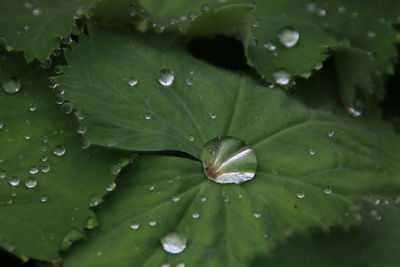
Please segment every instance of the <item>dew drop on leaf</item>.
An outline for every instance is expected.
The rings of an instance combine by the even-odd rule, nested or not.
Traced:
[[[261,216],[261,214],[259,213],[253,213],[253,217],[256,218],[260,218]]]
[[[268,50],[271,51],[275,51],[276,49],[276,45],[272,42],[268,42],[264,44],[263,47]]]
[[[18,186],[20,183],[20,178],[17,176],[13,176],[9,178],[9,184],[12,186]]]
[[[162,69],[159,74],[158,81],[161,85],[166,87],[171,86],[174,82],[175,78],[174,74],[171,70],[167,69]]]
[[[33,179],[29,179],[25,182],[25,186],[30,189],[35,188],[37,185],[37,181]]]
[[[169,253],[176,254],[183,252],[186,247],[186,242],[187,244],[186,238],[180,234],[176,233],[168,233],[166,236],[161,239],[161,243],[163,247],[164,250]]]
[[[191,135],[188,137],[189,141],[194,142],[195,141],[195,137]]]
[[[288,48],[294,47],[298,42],[300,38],[300,36],[299,32],[292,27],[288,26],[286,26],[279,31],[278,35],[278,39],[280,43],[284,46]]]
[[[37,16],[41,15],[42,11],[40,9],[36,8],[32,9],[32,15]]]
[[[70,114],[73,110],[73,106],[69,103],[63,103],[61,109],[62,107],[62,111],[67,114]]]
[[[18,92],[19,92],[21,85],[19,81],[15,78],[10,78],[9,80],[4,82],[3,85],[3,89],[6,93],[10,94],[14,94]]]
[[[200,214],[198,212],[195,212],[192,214],[192,218],[196,219],[200,217]]]
[[[193,84],[193,83],[192,79],[188,78],[187,80],[186,78],[186,85],[188,86],[192,86]]]
[[[52,64],[52,60],[49,56],[48,58],[44,60],[41,62],[40,61],[40,66],[44,69],[45,69],[49,68]]]
[[[63,147],[65,146],[59,145],[57,145],[53,150],[53,154],[60,157],[65,155],[66,151],[67,150]]]
[[[314,70],[318,71],[322,69],[323,67],[323,63],[321,62],[316,62],[313,67]]]
[[[347,107],[347,109],[348,113],[355,117],[360,117],[362,115],[362,111],[361,110],[356,108],[357,107]]]
[[[208,199],[204,196],[200,198],[201,203],[202,202],[204,202]]]
[[[0,179],[3,179],[7,177],[7,172],[5,170],[1,170],[0,173]]]
[[[300,199],[303,199],[305,197],[305,193],[303,192],[299,193],[297,193],[297,197]]]
[[[138,82],[136,78],[132,77],[131,77],[128,82],[129,86],[133,87],[137,85]]]
[[[106,187],[106,191],[110,192],[114,190],[116,188],[116,184],[117,183],[113,182]]]
[[[332,192],[332,190],[330,186],[326,186],[323,191],[325,194],[331,194]]]
[[[77,132],[77,133],[81,134],[85,134],[87,131],[87,129],[85,125],[79,125],[76,130]]]
[[[291,74],[286,71],[281,69],[273,73],[273,77],[276,84],[282,85],[285,86],[289,84],[291,80]]]
[[[146,120],[150,120],[152,117],[150,113],[146,113],[144,117]]]
[[[252,26],[255,27],[255,28],[260,26],[260,20],[256,18],[253,20]]]
[[[328,133],[328,137],[331,138],[334,136],[334,131],[329,131]]]
[[[29,173],[33,175],[38,173],[39,170],[37,166],[33,166],[29,169]]]
[[[89,203],[89,207],[95,207],[101,204],[103,200],[100,196],[94,196],[90,198]]]
[[[40,202],[44,203],[48,201],[48,197],[47,196],[43,196],[40,198]]]
[[[154,219],[153,221],[149,221],[149,225],[152,226],[156,226],[157,223]]]
[[[29,110],[33,112],[34,111],[36,111],[36,106],[34,104],[30,104],[29,106]]]
[[[313,148],[309,149],[308,153],[312,156],[316,154],[316,153],[315,149],[311,149]]]
[[[207,4],[203,4],[201,7],[201,12],[204,13],[208,12],[210,10],[210,6]]]
[[[219,183],[232,183],[239,184],[251,180],[255,175],[257,164],[257,160],[254,151],[249,147],[243,141],[233,137],[219,137],[211,140],[204,145],[201,154],[201,158],[206,176],[213,181]]]
[[[174,202],[178,202],[180,199],[180,195],[174,195],[173,194],[172,199]]]
[[[46,164],[47,165],[42,165],[41,168],[41,172],[44,173],[48,173],[50,170],[50,166]],[[47,157],[46,158],[47,160]]]
[[[140,225],[138,223],[134,223],[130,225],[130,229],[135,230],[139,229]]]

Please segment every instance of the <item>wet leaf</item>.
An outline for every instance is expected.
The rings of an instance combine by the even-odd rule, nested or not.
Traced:
[[[118,258],[121,265],[138,265],[159,266],[163,261],[180,262],[218,266],[227,262],[229,266],[246,266],[258,251],[270,251],[277,240],[281,240],[295,232],[304,232],[311,227],[326,229],[333,225],[348,226],[356,222],[359,199],[367,195],[395,196],[400,189],[399,168],[400,142],[387,125],[379,123],[368,125],[362,121],[307,108],[290,98],[282,91],[261,86],[249,78],[213,67],[193,57],[170,35],[139,34],[130,32],[101,30],[92,25],[89,29],[90,38],[83,38],[66,56],[69,65],[57,80],[66,91],[65,97],[84,112],[88,138],[93,144],[140,151],[154,151],[169,150],[185,152],[198,159],[205,142],[220,136],[232,136],[244,141],[253,149],[257,158],[257,170],[254,179],[240,185],[220,185],[206,178],[200,162],[172,157],[146,157],[121,176],[123,187],[115,193],[101,211],[100,229],[70,256],[67,265],[106,266]],[[169,232],[180,232],[189,241],[186,250],[176,256],[168,256],[162,249],[160,241]],[[144,226],[132,232],[130,224]],[[202,205],[203,192],[208,200]]]
[[[113,182],[116,175],[111,173],[110,169],[113,164],[117,164],[122,154],[97,148],[81,149],[81,136],[76,133],[77,124],[73,116],[62,113],[61,106],[56,104],[56,97],[48,86],[48,71],[43,71],[36,63],[26,66],[22,55],[14,53],[6,54],[2,49],[0,67],[0,84],[2,85],[11,78],[16,80],[20,85],[19,91],[13,94],[7,93],[1,87],[0,94],[0,129],[0,217],[0,247],[20,256],[50,261],[59,257],[58,249],[70,247],[70,242],[84,236],[85,228],[95,227],[94,213],[88,208],[94,196],[101,197],[107,193],[106,187]]]
[[[24,52],[25,59],[29,62],[36,58],[42,61],[49,57],[52,51],[59,46],[61,37],[68,37],[72,31],[74,24],[74,16],[82,15],[87,7],[91,4],[92,0],[70,0],[44,1],[6,0],[0,2],[0,39],[3,39],[8,48]]]

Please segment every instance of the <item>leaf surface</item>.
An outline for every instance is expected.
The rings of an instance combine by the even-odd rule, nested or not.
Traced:
[[[93,228],[96,224],[94,214],[89,208],[89,204],[95,204],[95,200],[100,201],[101,197],[107,193],[106,188],[114,179],[116,175],[111,173],[110,169],[121,157],[120,153],[93,148],[85,150],[81,149],[81,137],[76,133],[77,125],[72,116],[65,114],[55,102],[55,96],[48,87],[48,72],[41,69],[35,64],[25,65],[22,55],[14,53],[6,54],[1,50],[0,95],[1,112],[0,117],[0,205],[0,246],[17,255],[50,261],[58,258],[58,249],[70,247],[70,242],[83,237],[85,227]],[[11,78],[16,79],[20,84],[20,91],[14,94],[8,94],[2,88]]]
[[[93,1],[89,0],[54,0],[50,1],[40,0],[31,1],[19,0],[5,0],[0,2],[0,36],[9,48],[24,52],[25,59],[29,62],[36,58],[41,61],[49,57],[53,50],[60,46],[60,37],[68,37],[72,30],[74,23],[74,17],[79,12],[83,12],[89,5]]]
[[[121,266],[158,266],[164,261],[192,263],[195,267],[205,260],[209,266],[219,266],[228,260],[228,266],[246,266],[258,250],[269,251],[276,241],[284,238],[294,232],[303,232],[312,226],[325,229],[333,225],[348,226],[355,222],[358,209],[357,200],[365,195],[394,196],[400,189],[399,162],[400,141],[387,127],[379,124],[368,126],[360,121],[307,108],[287,96],[282,91],[261,86],[249,78],[213,67],[193,57],[170,36],[101,30],[92,25],[89,29],[90,38],[83,38],[66,56],[69,65],[57,80],[66,91],[66,98],[84,113],[88,139],[95,144],[139,151],[173,150],[187,153],[198,159],[202,147],[208,141],[219,136],[232,136],[245,141],[254,149],[258,164],[255,179],[241,185],[220,185],[206,179],[199,162],[171,157],[145,157],[123,175],[120,182],[125,184],[101,210],[103,221],[101,230],[74,252],[67,264],[72,266],[90,254],[82,266],[107,266],[118,257]],[[187,251],[175,257],[164,253],[158,240],[172,230],[182,232],[189,241]],[[174,72],[174,82],[169,86],[164,86],[158,81],[161,69]],[[129,228],[135,221],[144,227],[135,232]],[[204,192],[208,200],[203,207],[200,198]],[[191,215],[198,210],[200,218],[195,221]],[[172,200],[173,195],[182,195],[178,203]],[[155,228],[147,224],[153,219],[158,222]],[[159,189],[150,190],[153,184]],[[118,240],[118,246],[110,240]]]

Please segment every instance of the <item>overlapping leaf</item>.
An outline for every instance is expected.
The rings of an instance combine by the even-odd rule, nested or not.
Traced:
[[[111,167],[119,162],[121,154],[96,148],[82,149],[80,137],[76,132],[77,124],[70,115],[64,114],[55,102],[55,96],[48,87],[47,72],[32,63],[27,67],[21,54],[6,54],[2,50],[0,65],[0,83],[2,87],[0,91],[0,197],[0,246],[17,255],[50,261],[58,258],[58,249],[70,247],[70,242],[83,237],[85,227],[91,228],[96,225],[93,212],[89,208],[89,204],[94,205],[101,201],[101,197],[107,193],[106,187],[113,183],[116,173],[110,172]],[[20,84],[19,92],[12,94],[7,93],[2,89],[11,79]],[[69,110],[67,104],[64,109]]]
[[[347,81],[346,85],[340,84],[339,89],[342,96],[342,104],[348,107],[360,106],[361,101],[367,102],[361,104],[366,109],[374,99],[382,97],[382,80],[386,73],[393,73],[393,59],[396,55],[395,45],[396,39],[396,32],[391,25],[397,21],[395,14],[400,9],[398,2],[389,0],[384,3],[373,1],[352,1],[344,3],[340,1],[318,1],[312,2],[304,0],[289,1],[283,0],[273,1],[254,1],[253,22],[233,33],[230,29],[235,28],[241,19],[224,20],[219,16],[199,15],[200,11],[217,9],[224,5],[224,15],[231,13],[231,18],[246,18],[248,11],[245,6],[230,5],[236,3],[251,3],[247,1],[210,1],[204,10],[204,1],[165,1],[161,4],[157,1],[137,1],[150,15],[151,20],[158,24],[176,23],[191,34],[217,33],[229,35],[242,40],[246,48],[249,62],[268,82],[275,82],[274,73],[282,69],[294,76],[310,77],[312,70],[322,68],[322,63],[329,55],[327,48],[335,48],[342,45],[353,46],[356,50],[349,49],[350,57],[338,66],[339,79]],[[299,33],[300,38],[297,44],[289,48],[279,41],[278,34],[287,26]],[[344,48],[332,50],[334,56]],[[242,9],[241,16],[235,13],[238,8]],[[250,34],[254,37],[252,42],[247,38]],[[353,66],[349,72],[348,64]],[[373,92],[365,95],[366,90]],[[365,61],[370,68],[364,66]],[[348,91],[353,92],[352,98]],[[358,94],[365,97],[357,98]],[[359,52],[356,49],[361,49],[363,53]]]
[[[5,42],[9,49],[24,51],[25,58],[29,62],[36,58],[41,61],[47,58],[55,48],[59,47],[61,37],[68,37],[72,30],[74,25],[74,16],[82,12],[91,4],[92,0],[55,0],[51,1],[43,0],[28,1],[22,0],[5,0],[0,2],[0,37]]]
[[[258,159],[258,169],[254,180],[242,185],[224,186],[206,180],[199,162],[171,157],[145,157],[121,177],[124,186],[103,209],[103,227],[70,257],[71,266],[79,262],[84,266],[107,266],[118,256],[120,265],[158,265],[165,261],[177,262],[182,261],[198,265],[201,260],[212,266],[219,266],[227,260],[230,266],[246,265],[254,254],[261,250],[268,251],[275,242],[296,231],[303,231],[313,226],[325,229],[332,225],[350,225],[355,219],[357,211],[356,198],[368,194],[392,196],[400,190],[399,158],[400,142],[384,125],[365,126],[363,122],[335,116],[319,111],[309,109],[290,99],[281,91],[263,87],[248,78],[215,68],[191,56],[173,36],[142,34],[120,31],[109,32],[92,26],[89,30],[90,38],[84,37],[66,56],[69,65],[58,79],[70,102],[83,111],[90,143],[126,149],[144,151],[174,150],[188,153],[197,158],[204,143],[218,136],[233,136],[245,141],[254,149]],[[181,231],[188,240],[188,248],[180,255],[167,257],[159,242],[166,232]],[[174,82],[169,86],[163,86],[159,81],[161,69],[174,72]],[[133,232],[128,228],[133,222],[144,226]],[[202,193],[207,195],[206,205],[201,206]],[[157,220],[156,228],[148,226],[149,220]],[[181,195],[181,199],[176,203],[171,199],[173,195]],[[198,211],[200,215],[196,221],[192,217],[192,213]],[[83,255],[89,255],[88,259],[83,262]],[[110,242],[117,239],[120,246]],[[149,190],[154,183],[156,189]]]

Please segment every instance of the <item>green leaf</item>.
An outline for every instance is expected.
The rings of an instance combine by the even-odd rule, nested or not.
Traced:
[[[0,204],[0,246],[17,255],[43,260],[53,260],[57,258],[59,247],[64,249],[70,246],[70,242],[84,236],[84,227],[93,228],[95,224],[94,214],[88,207],[107,193],[106,188],[114,179],[116,175],[111,173],[110,168],[124,155],[111,151],[107,151],[97,148],[81,149],[81,137],[75,132],[78,125],[70,115],[64,114],[55,102],[55,96],[48,87],[47,73],[34,64],[26,65],[22,55],[13,53],[6,54],[1,50],[0,71],[0,105],[2,109],[0,116]],[[12,94],[6,93],[3,89],[4,84],[12,78],[20,85],[19,92]],[[68,103],[62,107],[68,111]]]
[[[105,215],[97,237],[87,243],[88,247],[71,260],[71,266],[79,260],[83,266],[108,266],[115,255],[121,265],[142,265],[157,266],[167,259],[159,241],[167,232],[180,230],[192,244],[178,257],[168,257],[172,261],[197,262],[209,260],[209,266],[220,265],[228,260],[229,266],[246,265],[258,250],[269,251],[273,244],[294,232],[303,232],[311,227],[326,229],[333,225],[347,226],[354,223],[358,208],[357,199],[370,194],[388,196],[396,194],[400,189],[399,162],[400,140],[385,126],[374,124],[368,127],[363,122],[310,109],[290,99],[282,91],[263,87],[248,78],[213,67],[191,56],[173,36],[102,30],[92,26],[89,30],[90,38],[84,36],[66,57],[69,65],[57,80],[66,92],[65,97],[83,112],[90,142],[99,145],[141,151],[171,150],[185,152],[199,159],[201,149],[207,141],[220,136],[232,136],[244,141],[253,149],[257,158],[257,172],[252,181],[239,185],[220,185],[207,180],[199,162],[169,157],[146,157],[125,173],[121,180],[125,185],[101,211],[113,213],[115,217]],[[192,213],[200,208],[202,193],[206,194],[211,205],[199,211],[205,219],[193,220]],[[129,227],[136,219],[144,227],[131,237]],[[160,222],[153,228],[146,225],[153,218]],[[178,193],[182,199],[176,203],[170,198]],[[169,179],[181,176],[181,180],[170,184]],[[159,190],[147,190],[154,183]],[[149,253],[148,248],[155,248],[154,255]],[[118,240],[120,245],[113,244],[110,240]],[[103,254],[110,252],[108,257],[96,256]]]
[[[0,2],[0,39],[3,39],[9,50],[13,49],[24,52],[25,59],[29,62],[36,58],[41,61],[49,57],[53,50],[60,46],[60,38],[69,36],[73,28],[74,22],[74,16],[79,15],[88,7],[92,0],[55,0],[51,1],[37,0],[33,1],[17,0],[5,0]]]
[[[197,11],[204,2],[200,1],[165,1],[161,4],[157,1],[138,1],[150,15],[152,20],[156,23],[163,24],[171,23],[169,19],[175,16],[179,18],[175,21],[192,36],[200,34],[226,34],[242,40],[250,63],[267,82],[278,82],[274,73],[284,70],[292,76],[310,76],[313,69],[319,70],[322,66],[322,62],[330,55],[328,48],[332,48],[334,57],[343,59],[338,61],[338,78],[348,83],[341,83],[338,88],[342,98],[342,104],[346,106],[353,106],[355,102],[365,101],[365,108],[378,97],[382,96],[382,80],[386,74],[393,74],[393,59],[397,54],[395,47],[396,39],[396,32],[392,25],[394,18],[394,10],[400,10],[399,2],[388,0],[383,3],[371,1],[353,1],[344,3],[340,0],[311,2],[307,0],[295,0],[255,1],[253,16],[254,23],[244,24],[238,20],[249,22],[249,12],[244,5],[232,5],[232,3],[247,3],[251,1],[221,1],[210,1],[210,11],[202,15],[189,18],[185,15],[193,11]],[[294,46],[286,47],[279,39],[280,32],[287,27],[299,33],[299,40]],[[339,47],[344,44],[348,45],[354,48],[347,51],[347,57],[343,58],[343,50]],[[356,99],[353,95],[363,95],[365,99]],[[370,90],[374,93],[364,94]],[[369,62],[372,57],[374,62]],[[366,62],[368,67],[362,64]],[[249,40],[252,35],[253,41]],[[361,53],[365,54],[362,58]]]
[[[398,226],[400,222],[400,211],[399,207],[394,207],[386,208],[378,212],[379,208],[374,207],[370,211],[374,218],[368,213],[363,221],[362,227],[352,229],[349,233],[337,228],[328,235],[320,233],[314,234],[312,239],[302,236],[296,236],[292,238],[287,242],[279,245],[271,257],[260,257],[255,260],[252,266],[270,266],[283,267],[287,266],[312,267],[316,266],[333,267],[341,266],[346,267],[367,267],[371,266],[390,267],[397,266],[398,262],[398,247],[397,245],[400,241],[400,234]],[[376,212],[380,213],[377,218]]]

